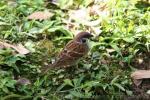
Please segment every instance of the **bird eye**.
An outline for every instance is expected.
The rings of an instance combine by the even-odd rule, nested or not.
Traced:
[[[86,39],[84,37],[82,40],[82,43],[85,43],[86,41]]]

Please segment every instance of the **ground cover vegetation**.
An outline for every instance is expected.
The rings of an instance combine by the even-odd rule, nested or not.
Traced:
[[[88,99],[119,100],[128,98],[144,98],[148,99],[150,94],[150,80],[146,79],[137,86],[133,81],[130,75],[136,70],[142,69],[146,70],[150,70],[150,5],[149,1],[143,0],[94,0],[0,0],[0,99],[3,100],[44,100],[79,99]],[[59,52],[69,40],[71,40],[78,31],[89,31],[95,35],[90,41],[90,47],[91,49],[87,56],[79,61],[78,67],[72,67],[68,69],[58,69],[51,70],[45,75],[41,75],[41,68],[53,62]]]

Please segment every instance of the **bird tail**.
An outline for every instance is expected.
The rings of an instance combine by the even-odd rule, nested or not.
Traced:
[[[42,74],[46,74],[48,71],[54,67],[53,64],[52,64],[42,67],[41,72]]]
[[[43,73],[41,74],[45,74],[51,69],[53,69],[57,67],[58,69],[57,65],[58,67],[58,63],[56,62],[52,64],[50,64],[48,65],[43,67],[41,71]]]

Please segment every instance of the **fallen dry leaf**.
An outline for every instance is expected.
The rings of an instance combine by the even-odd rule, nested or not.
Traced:
[[[26,78],[19,78],[17,81],[18,84],[25,85],[31,84],[30,80]]]
[[[3,44],[2,46],[0,42],[0,49],[3,49],[4,48]]]
[[[69,18],[76,20],[88,20],[89,19],[89,15],[87,11],[87,9],[83,8],[82,9],[74,10],[70,10],[69,13]]]
[[[137,79],[150,78],[150,70],[138,70],[134,72],[131,74],[131,76],[133,79]]]
[[[138,86],[142,83],[142,79],[149,78],[150,78],[150,70],[138,70],[134,72],[131,74],[131,76],[135,85]]]
[[[147,94],[150,94],[150,90],[149,91],[148,89]]]
[[[0,41],[0,47],[3,48],[10,48],[12,46],[10,44],[3,42]]]
[[[30,19],[41,20],[47,19],[53,16],[53,13],[51,13],[47,11],[38,11],[33,13],[26,18]]]
[[[119,66],[120,64],[123,68],[125,65],[123,61],[119,61]]]
[[[12,48],[16,50],[19,54],[28,54],[30,51],[27,49],[21,44],[15,45],[9,44],[5,42],[1,42],[0,40],[0,48]]]
[[[28,54],[29,52],[29,50],[25,48],[22,44],[18,44],[18,45],[11,47],[13,48],[17,51],[19,52],[17,53],[24,54]]]
[[[110,15],[110,11],[109,11],[107,6],[106,3],[101,3],[101,5],[94,5],[91,7],[89,7],[89,11],[90,15],[97,15],[101,17],[101,16],[108,17]]]

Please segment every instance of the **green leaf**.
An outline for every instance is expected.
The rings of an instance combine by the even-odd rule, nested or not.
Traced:
[[[7,25],[11,25],[5,22],[0,22],[0,26]]]
[[[118,54],[122,56],[122,54],[120,48],[115,44],[113,43],[109,45],[114,49],[114,50],[118,52]]]
[[[57,0],[58,2],[57,1],[58,6],[62,9],[67,9],[73,5],[73,0]]]
[[[74,97],[70,94],[69,94],[65,96],[66,99],[70,99],[70,100]]]
[[[91,87],[89,88],[93,87],[101,85],[103,85],[97,81],[88,81],[90,82],[87,82],[81,86],[84,87]]]
[[[85,96],[81,93],[76,91],[71,91],[71,93],[73,96],[81,98]]]
[[[7,87],[4,87],[2,88],[3,92],[8,93],[9,91]]]
[[[29,30],[29,34],[33,35],[32,34],[34,35],[36,33],[42,33],[43,32],[42,29],[35,27],[33,27],[33,28]]]
[[[123,38],[123,40],[129,43],[133,43],[134,42],[134,38],[132,37],[126,37],[128,38]]]
[[[79,77],[81,78],[73,79],[73,81],[74,87],[78,87],[81,86],[81,83],[84,78],[83,74],[82,76]]]
[[[12,88],[16,88],[14,86],[16,82],[16,80],[14,80],[8,79],[10,80],[6,80],[8,81],[6,85],[6,86]]]
[[[114,78],[113,79],[111,82],[111,84],[114,84],[117,80],[119,77],[119,75],[118,75]]]
[[[115,83],[113,85],[117,86],[120,90],[125,91],[125,88],[120,85],[121,84]]]
[[[82,5],[86,7],[89,6],[93,1],[94,3],[94,0],[82,0],[81,6]]]
[[[127,95],[132,96],[133,94],[133,92],[128,90],[126,90]]]
[[[68,85],[73,86],[73,84],[71,80],[69,79],[65,79],[64,82],[67,86]]]
[[[4,49],[0,49],[0,55],[6,56],[6,57],[10,55],[11,55],[12,51],[12,50],[8,48],[9,49],[2,50]]]
[[[58,87],[56,91],[61,91],[67,84],[64,83]]]

